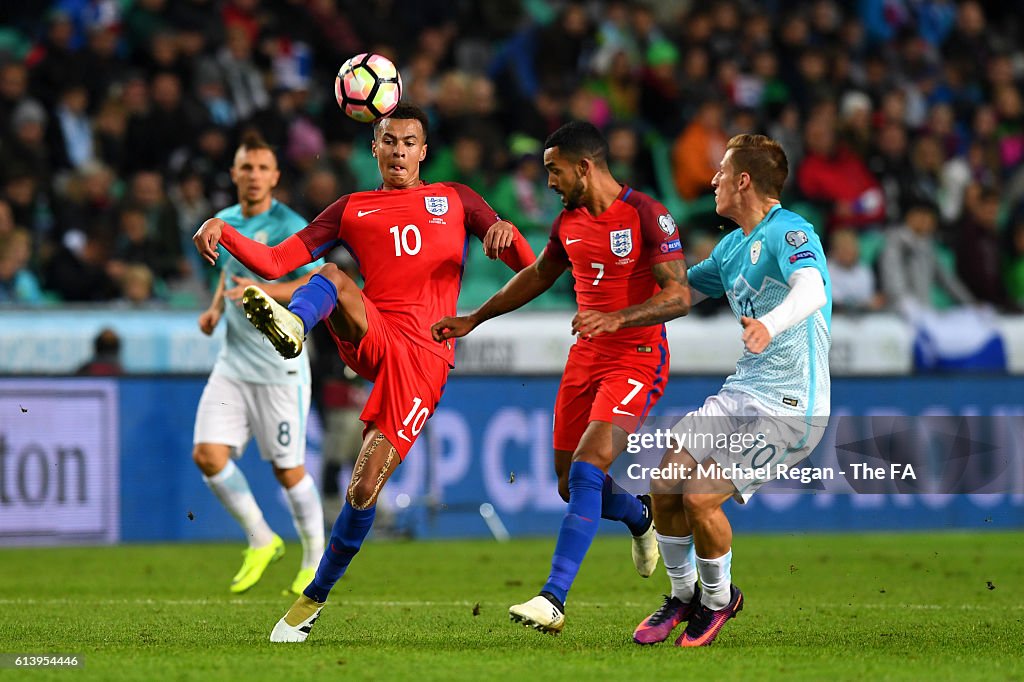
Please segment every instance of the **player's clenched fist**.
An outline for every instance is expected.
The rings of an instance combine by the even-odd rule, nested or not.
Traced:
[[[771,336],[764,324],[756,319],[744,316],[739,319],[744,328],[742,338],[746,348],[752,353],[757,354],[762,353],[771,341]]]
[[[607,313],[594,310],[585,310],[579,312],[572,320],[572,333],[585,338],[590,338],[617,332],[622,326],[622,315],[617,312]]]
[[[217,246],[220,240],[223,229],[224,221],[218,218],[213,218],[206,220],[193,237],[193,241],[200,255],[211,265],[215,264],[218,257]]]
[[[211,336],[221,316],[221,311],[214,308],[210,308],[202,313],[199,318],[198,323],[201,331],[206,335]]]
[[[515,227],[510,223],[506,221],[498,221],[491,226],[486,233],[483,242],[483,246],[485,254],[489,258],[493,260],[498,258],[502,252],[513,244],[515,236]]]
[[[459,338],[468,334],[477,326],[477,322],[473,316],[468,316],[454,317],[450,316],[444,318],[431,326],[431,334],[433,339],[438,342],[453,338]]]

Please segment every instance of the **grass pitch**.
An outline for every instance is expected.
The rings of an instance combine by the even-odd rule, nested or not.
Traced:
[[[1010,533],[933,533],[929,534],[740,536],[734,544],[734,578],[746,595],[746,607],[709,649],[679,650],[667,643],[643,648],[631,642],[632,628],[659,604],[667,583],[661,567],[652,579],[641,580],[632,569],[628,537],[600,536],[589,555],[569,600],[566,630],[561,636],[544,635],[508,622],[507,606],[534,595],[547,573],[553,540],[368,543],[332,596],[307,644],[270,645],[268,632],[292,600],[279,594],[297,571],[299,548],[295,544],[251,592],[236,598],[226,588],[240,561],[240,545],[137,545],[107,548],[24,549],[0,551],[0,652],[31,654],[79,654],[86,663],[82,670],[0,670],[0,676],[39,679],[309,680],[314,678],[405,680],[571,679],[691,679],[1024,680],[1024,536]]]

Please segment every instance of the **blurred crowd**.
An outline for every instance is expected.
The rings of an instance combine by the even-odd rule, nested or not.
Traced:
[[[199,222],[236,200],[229,172],[235,145],[247,130],[256,129],[278,149],[283,176],[276,195],[310,220],[341,194],[378,186],[375,162],[368,153],[371,128],[345,119],[333,101],[333,79],[339,64],[360,51],[382,52],[400,65],[407,99],[426,108],[432,121],[424,178],[465,182],[483,195],[540,249],[560,205],[546,185],[539,159],[545,137],[568,119],[587,119],[607,131],[615,177],[660,198],[684,228],[689,262],[705,257],[722,233],[709,184],[731,134],[765,132],[782,142],[791,163],[784,203],[810,219],[830,250],[836,307],[852,311],[978,303],[1016,312],[1024,303],[1024,46],[1017,3],[935,0],[775,1],[611,0],[584,2],[429,0],[58,0],[0,5],[0,301],[27,305],[87,301],[132,306],[197,306],[206,304],[209,275],[189,244]],[[470,306],[490,294],[508,274],[474,254],[467,268],[463,303]],[[565,283],[544,305],[570,308],[571,292]]]

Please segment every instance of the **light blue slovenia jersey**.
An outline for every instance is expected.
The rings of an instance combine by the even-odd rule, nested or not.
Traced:
[[[310,370],[308,356],[305,350],[295,359],[283,359],[265,338],[246,318],[241,306],[230,300],[225,300],[226,338],[212,370],[238,380],[261,384],[294,385],[305,385],[310,383]],[[307,226],[307,221],[287,206],[274,199],[268,211],[248,218],[244,217],[239,204],[224,209],[215,216],[231,225],[244,236],[272,247]],[[236,286],[231,278],[237,276],[249,278],[259,282],[267,281],[250,271],[222,247],[216,266],[224,269],[226,276],[225,288]],[[280,281],[290,281],[300,278],[323,263],[319,260],[283,276]]]
[[[827,303],[805,320],[777,335],[762,353],[756,354],[744,350],[734,373],[726,379],[724,388],[747,393],[780,415],[827,416],[830,412],[830,378],[828,362],[831,339],[830,334],[832,303],[831,284],[821,243],[812,226],[799,215],[775,205],[748,236],[739,228],[725,236],[714,249],[709,258],[687,269],[690,286],[710,297],[726,296],[737,319],[742,316],[760,318],[780,304],[789,292],[788,278],[799,268],[814,268],[824,280]]]

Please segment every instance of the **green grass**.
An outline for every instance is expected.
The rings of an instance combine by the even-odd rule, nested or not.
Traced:
[[[746,608],[708,649],[680,650],[670,644],[639,648],[629,640],[634,625],[658,604],[666,583],[660,568],[653,579],[641,580],[633,571],[625,538],[603,537],[595,543],[570,598],[566,631],[554,638],[508,622],[507,606],[533,595],[546,574],[553,541],[369,543],[335,590],[309,641],[303,645],[270,645],[266,636],[291,601],[279,593],[297,570],[297,545],[247,595],[235,598],[225,588],[241,557],[237,545],[176,545],[0,550],[0,652],[73,653],[85,657],[84,670],[0,671],[28,679],[156,679],[309,680],[320,674],[342,679],[547,679],[715,679],[1024,680],[1024,543],[1018,533],[931,534],[746,536],[735,539],[734,578],[746,594]]]

